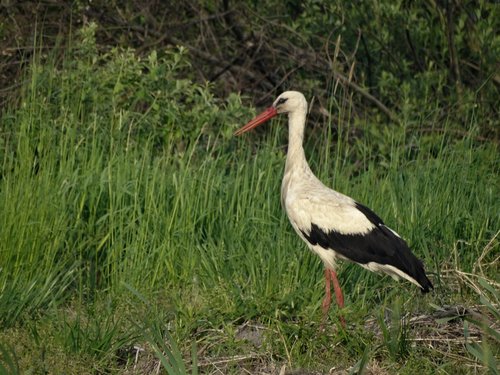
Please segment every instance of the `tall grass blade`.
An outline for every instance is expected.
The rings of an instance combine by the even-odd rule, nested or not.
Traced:
[[[20,370],[17,356],[15,350],[11,347],[0,342],[0,374],[10,375],[14,375],[21,374]]]

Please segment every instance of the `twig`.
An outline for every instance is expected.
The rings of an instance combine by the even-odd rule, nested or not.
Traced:
[[[474,289],[477,294],[479,295],[483,295],[483,293],[480,287],[475,284],[472,280],[472,278],[479,278],[479,277],[483,278],[489,282],[491,284],[498,288],[500,288],[500,284],[488,279],[484,278],[484,276],[480,276],[475,274],[464,272],[457,269],[453,271],[462,277],[462,279],[466,281],[472,289]]]
[[[429,133],[437,132],[440,133],[452,133],[466,137],[471,135],[470,131],[466,131],[458,129],[432,128],[434,127],[418,127],[416,128],[411,128],[412,131],[415,131]],[[474,135],[473,138],[481,142],[487,142],[500,143],[500,140],[495,139],[493,138],[489,138],[478,135]]]
[[[237,355],[230,357],[222,357],[218,359],[210,360],[205,360],[198,363],[198,366],[203,367],[212,366],[229,363],[235,362],[239,362],[244,361],[250,359],[254,359],[262,357],[262,354],[252,353],[244,355]]]
[[[493,248],[493,243],[496,239],[500,233],[500,229],[491,239],[485,247],[482,252],[480,256],[474,264],[473,269],[474,272],[476,272],[476,267],[479,267],[480,272],[484,277],[484,272],[482,268],[482,262],[484,258]]]
[[[427,338],[410,338],[406,339],[409,341],[422,342],[428,341],[429,342],[446,342],[461,343],[465,343],[465,338],[451,338],[433,337],[429,337]],[[481,343],[481,339],[474,342]]]
[[[463,59],[461,59],[460,62],[461,64],[466,65],[471,68],[480,73],[481,72],[482,72],[481,68],[477,65],[473,63]],[[493,72],[490,77],[490,78],[495,84],[500,85],[500,76],[498,73],[494,72]]]
[[[461,101],[462,97],[461,76],[460,69],[458,63],[457,54],[454,37],[453,4],[455,4],[451,1],[446,1],[446,31],[450,56],[450,64],[451,66],[459,100]]]
[[[285,74],[279,82],[274,86],[272,90],[271,90],[262,97],[257,103],[261,103],[274,93],[278,87],[279,87],[287,80],[289,76],[299,69],[304,65],[300,65],[293,69],[292,69]]]
[[[372,95],[367,92],[367,90],[359,86],[337,71],[333,71],[334,77],[335,77],[354,90],[370,101],[374,103],[378,108],[388,116],[390,120],[398,124],[401,123],[400,119],[381,102],[376,98]]]
[[[413,58],[415,62],[418,67],[419,71],[423,72],[425,70],[418,56],[418,54],[411,39],[410,31],[407,27],[405,30],[405,36],[413,56]]]

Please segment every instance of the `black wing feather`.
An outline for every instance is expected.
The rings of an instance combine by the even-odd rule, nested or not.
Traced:
[[[362,234],[343,234],[333,230],[325,231],[312,222],[309,234],[303,231],[302,232],[305,238],[313,245],[318,245],[325,249],[332,249],[351,261],[362,264],[373,262],[383,265],[390,265],[402,271],[417,281],[420,285],[423,292],[429,292],[429,288],[433,288],[432,284],[427,277],[422,262],[417,258],[413,254],[405,241],[394,233],[383,223],[382,219],[367,207],[356,202],[356,208],[362,212],[375,226],[370,232]]]

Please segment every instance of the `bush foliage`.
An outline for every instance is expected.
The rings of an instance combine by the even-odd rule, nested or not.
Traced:
[[[190,66],[184,66],[182,77],[201,83],[212,82],[216,97],[228,97],[231,93],[240,92],[254,99],[254,105],[263,105],[279,92],[289,88],[297,89],[318,100],[313,108],[313,117],[337,113],[337,108],[328,108],[328,100],[337,85],[343,85],[356,104],[352,115],[361,118],[369,118],[376,122],[426,119],[425,126],[449,117],[458,128],[466,127],[472,117],[477,124],[483,137],[498,139],[498,103],[500,80],[497,63],[500,52],[500,38],[496,32],[500,27],[500,9],[494,1],[423,1],[419,2],[379,0],[372,2],[347,2],[338,0],[274,1],[265,2],[224,0],[219,2],[210,1],[164,2],[74,2],[71,7],[57,1],[35,7],[31,2],[14,3],[0,10],[7,16],[0,30],[15,29],[16,46],[33,43],[31,23],[19,22],[22,12],[42,15],[47,20],[40,33],[45,45],[52,45],[54,34],[71,35],[70,18],[75,25],[96,22],[97,48],[111,46],[132,47],[141,55],[148,56],[150,51],[178,45],[188,50]],[[157,95],[157,91],[147,92],[139,90],[136,94],[137,105]],[[19,49],[8,56],[12,62],[29,57],[29,53]],[[172,89],[161,77],[157,82],[160,90]],[[165,72],[151,70],[148,80],[156,79]],[[180,85],[174,91],[190,90],[185,86]],[[122,80],[113,90],[126,86]],[[13,65],[6,63],[3,69],[11,69]]]

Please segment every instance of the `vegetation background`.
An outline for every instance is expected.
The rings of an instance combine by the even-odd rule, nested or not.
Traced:
[[[10,1],[0,2],[0,374],[42,374],[81,373],[334,374],[497,373],[500,351],[499,264],[500,202],[499,106],[500,6],[494,1],[274,1]],[[283,119],[237,140],[231,134],[286,88],[301,90],[311,102],[305,149],[313,169],[324,182],[370,206],[405,237],[426,265],[436,289],[424,297],[412,285],[376,275],[349,264],[342,264],[339,272],[346,299],[347,330],[339,326],[335,309],[325,332],[319,332],[323,286],[322,266],[294,234],[279,204],[279,187],[286,149],[286,132]]]

